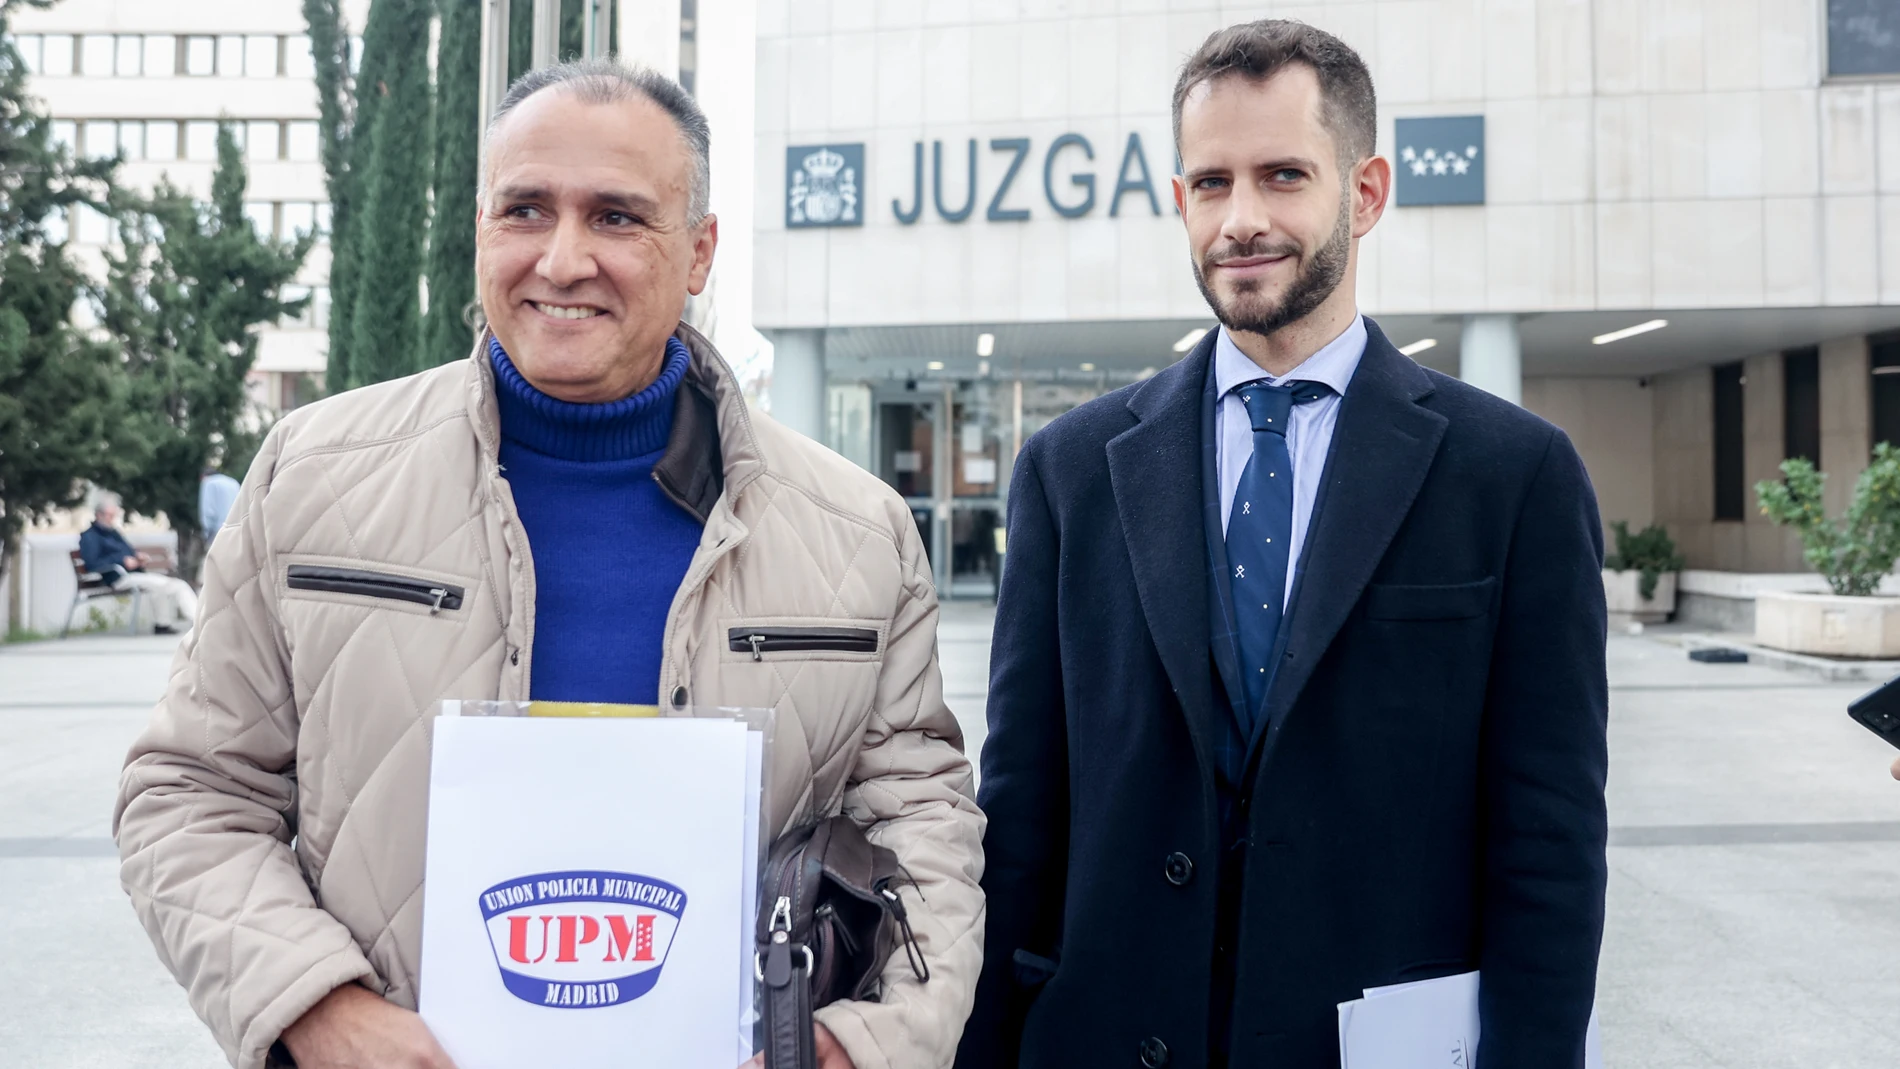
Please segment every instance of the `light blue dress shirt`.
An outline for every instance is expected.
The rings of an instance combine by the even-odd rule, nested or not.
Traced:
[[[220,473],[215,473],[201,479],[199,507],[200,522],[207,543],[211,542],[225,523],[238,495],[240,484],[230,476]]]
[[[1286,437],[1293,468],[1294,488],[1293,521],[1284,598],[1290,598],[1336,424],[1341,400],[1367,346],[1367,332],[1363,317],[1355,315],[1350,327],[1286,375],[1276,380],[1237,347],[1224,326],[1220,329],[1214,354],[1216,383],[1221,398],[1216,410],[1217,458],[1223,537],[1240,478],[1253,450],[1253,427],[1235,388],[1258,380],[1272,385],[1291,380],[1321,382],[1334,390],[1330,396],[1293,407]]]

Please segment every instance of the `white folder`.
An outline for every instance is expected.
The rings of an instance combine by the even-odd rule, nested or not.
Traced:
[[[1480,973],[1475,972],[1364,990],[1364,997],[1338,1005],[1341,1069],[1474,1069],[1480,1038],[1478,999]],[[1593,1010],[1586,1039],[1586,1069],[1602,1069],[1596,1017]]]

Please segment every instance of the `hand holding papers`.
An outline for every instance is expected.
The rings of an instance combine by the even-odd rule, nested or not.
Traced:
[[[1341,1069],[1474,1069],[1480,1040],[1479,993],[1480,972],[1470,973],[1364,990],[1364,998],[1338,1004]],[[1602,1069],[1594,1015],[1586,1038],[1586,1069]]]
[[[743,939],[754,902],[761,735],[734,719],[555,719],[444,715],[434,725],[419,1010],[460,1069],[521,1069],[549,1065],[586,1069],[642,1064],[727,1069],[749,1056],[750,950]]]

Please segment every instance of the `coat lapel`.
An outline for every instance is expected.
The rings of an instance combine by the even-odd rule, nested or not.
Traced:
[[[1267,720],[1261,763],[1270,754],[1287,716],[1316,667],[1361,596],[1427,477],[1448,421],[1443,416],[1417,404],[1434,390],[1430,377],[1409,358],[1399,353],[1369,318],[1367,349],[1343,398],[1290,606],[1290,615],[1280,635],[1280,667],[1266,699]]]
[[[1210,783],[1215,772],[1212,755],[1215,708],[1209,652],[1211,632],[1201,482],[1201,390],[1213,348],[1211,333],[1191,355],[1153,377],[1130,395],[1127,405],[1140,422],[1109,441],[1106,450],[1111,483],[1143,613],[1166,674],[1185,711],[1197,754]]]

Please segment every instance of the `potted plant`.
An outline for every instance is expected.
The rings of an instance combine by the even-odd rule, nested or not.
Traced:
[[[1863,658],[1900,658],[1900,597],[1878,596],[1879,585],[1900,557],[1900,450],[1885,442],[1876,445],[1873,461],[1857,480],[1848,510],[1839,518],[1827,518],[1821,499],[1826,477],[1804,458],[1782,463],[1783,481],[1764,481],[1755,486],[1763,513],[1779,524],[1794,527],[1802,537],[1805,560],[1826,579],[1832,594],[1761,594],[1756,601],[1756,639],[1763,644],[1796,652]]]
[[[1604,560],[1604,579],[1607,607],[1613,624],[1664,622],[1675,611],[1677,572],[1685,563],[1663,526],[1652,524],[1632,535],[1627,521],[1615,521],[1612,525],[1616,550]]]

